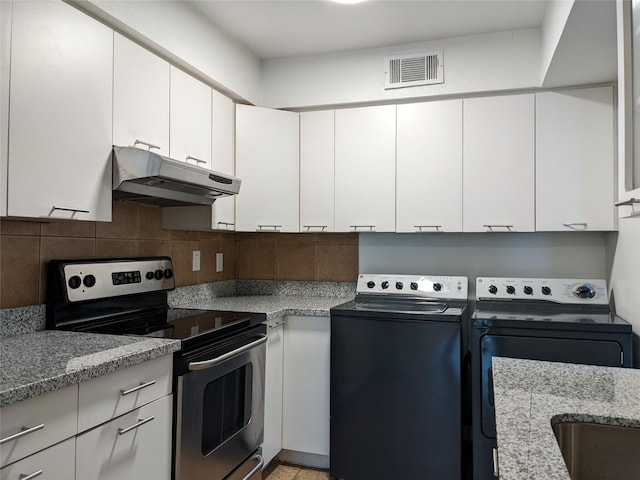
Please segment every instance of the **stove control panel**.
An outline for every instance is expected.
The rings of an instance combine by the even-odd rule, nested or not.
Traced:
[[[581,304],[608,305],[608,295],[606,281],[601,279],[553,279],[529,278],[482,277],[478,277],[476,281],[476,300],[535,300],[566,304]]]
[[[359,274],[357,288],[357,294],[372,294],[422,297],[438,299],[454,299],[467,300],[468,290],[468,277],[452,276],[403,275],[385,274]]]
[[[116,296],[167,290],[171,290],[175,288],[174,274],[171,259],[167,257],[124,260],[98,260],[94,262],[70,261],[61,264],[59,274],[63,276],[60,283],[64,284],[67,298],[69,302],[101,299]]]

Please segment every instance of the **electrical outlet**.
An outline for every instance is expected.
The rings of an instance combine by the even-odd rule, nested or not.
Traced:
[[[223,270],[223,253],[216,253],[216,272],[222,272]]]
[[[200,258],[201,252],[199,251],[193,251],[192,263],[193,263],[192,267],[192,271],[199,271],[200,269]]]

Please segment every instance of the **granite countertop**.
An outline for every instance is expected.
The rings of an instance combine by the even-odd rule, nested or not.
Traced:
[[[640,427],[640,370],[493,357],[494,391],[500,480],[571,480],[551,427],[551,421],[576,421]]]
[[[0,407],[2,407],[61,388],[114,372],[119,369],[172,353],[180,349],[180,341],[154,338],[44,330],[32,333],[1,338],[0,347]]]
[[[266,313],[267,321],[287,315],[316,316],[330,316],[330,308],[352,300],[354,296],[348,297],[291,296],[273,295],[255,295],[251,296],[217,297],[206,300],[192,301],[184,300],[173,307],[181,307],[220,310],[241,311],[253,313]]]

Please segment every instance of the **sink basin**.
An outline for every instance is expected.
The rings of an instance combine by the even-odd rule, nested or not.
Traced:
[[[571,480],[638,480],[640,476],[640,427],[630,427],[578,422],[552,422],[552,428],[569,472]]]

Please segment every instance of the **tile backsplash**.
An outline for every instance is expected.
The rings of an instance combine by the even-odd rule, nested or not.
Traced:
[[[167,255],[173,258],[177,286],[193,285],[233,279],[264,280],[356,281],[358,270],[358,234],[291,234],[173,231],[162,229],[161,209],[114,201],[112,222],[49,221],[0,219],[0,309],[41,304],[46,302],[46,265],[50,259],[106,258]],[[192,272],[192,253],[195,249],[201,251],[201,271]],[[215,253],[223,253],[223,272],[215,273]]]

